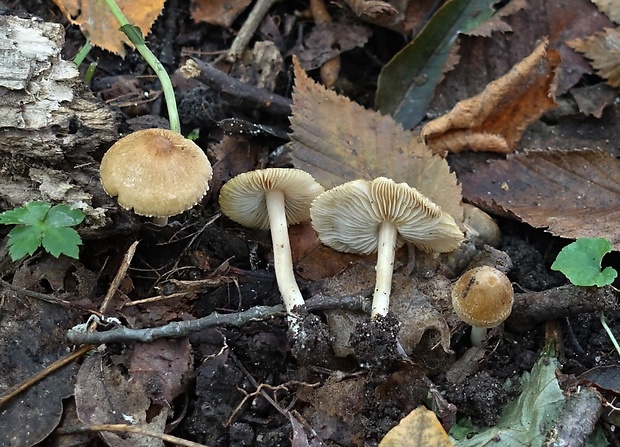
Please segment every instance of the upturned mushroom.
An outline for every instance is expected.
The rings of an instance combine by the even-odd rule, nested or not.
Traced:
[[[481,347],[486,336],[487,329],[495,327],[507,319],[511,312],[514,298],[514,293],[511,282],[504,273],[490,266],[483,266],[466,271],[455,283],[452,290],[452,302],[455,313],[466,323],[471,325],[471,342],[473,347]]]
[[[395,251],[407,241],[423,251],[449,252],[457,248],[464,237],[453,218],[430,200],[405,183],[396,183],[390,179],[380,177],[371,181],[357,180],[340,185],[315,198],[310,211],[312,222],[320,240],[326,245],[339,251],[361,254],[377,252],[376,281],[372,306],[372,318],[387,315],[389,308],[389,298],[391,290]]]
[[[167,225],[168,218],[189,209],[199,202],[209,188],[209,182],[212,176],[211,164],[202,149],[193,142],[180,134],[169,130],[155,128],[137,131],[118,140],[104,155],[100,167],[100,176],[103,188],[108,195],[117,197],[118,202],[123,208],[133,210],[137,215],[152,216],[154,222],[160,225]]]
[[[270,229],[274,256],[274,267],[277,283],[288,314],[294,317],[294,308],[305,303],[294,276],[288,230],[288,226],[306,221],[310,218],[309,208],[313,199],[324,191],[323,187],[315,181],[311,175],[298,169],[270,168],[240,174],[226,183],[221,189],[219,201],[222,212],[231,219],[247,227],[261,229]],[[293,321],[289,320],[289,327],[293,328]]]

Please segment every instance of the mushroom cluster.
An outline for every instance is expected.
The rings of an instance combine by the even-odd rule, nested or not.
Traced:
[[[134,132],[120,139],[105,153],[100,166],[100,175],[103,188],[108,195],[117,197],[118,203],[124,208],[132,210],[139,215],[152,216],[155,223],[165,225],[169,217],[189,209],[199,202],[209,188],[212,172],[211,164],[202,149],[193,142],[180,134],[169,130],[153,128]]]
[[[357,180],[340,185],[318,196],[312,204],[310,211],[312,222],[320,240],[326,245],[340,251],[361,254],[377,252],[376,281],[372,305],[372,318],[387,315],[389,308],[389,298],[391,291],[395,251],[407,241],[423,251],[447,252],[456,249],[463,239],[463,234],[452,217],[414,188],[404,183],[396,183],[390,179],[380,177],[371,181]]]

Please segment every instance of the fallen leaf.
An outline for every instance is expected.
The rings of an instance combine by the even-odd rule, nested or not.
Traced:
[[[85,424],[126,424],[138,427],[142,427],[147,430],[163,433],[165,429],[168,412],[166,407],[160,408],[157,414],[147,413],[151,404],[144,388],[123,374],[123,365],[111,363],[100,353],[95,353],[86,358],[79,371],[75,391],[76,406],[79,419]],[[163,442],[158,439],[131,433],[118,434],[107,432],[100,432],[101,436],[110,447],[163,447]]]
[[[579,52],[584,54],[587,58],[591,60],[591,64],[598,75],[607,80],[607,83],[613,87],[620,88],[620,31],[617,29],[608,29],[585,38],[569,41],[567,45]]]
[[[536,120],[545,112],[556,107],[554,98],[556,74],[555,70],[559,63],[559,54],[553,50],[546,51],[546,41],[544,41],[526,58],[501,78],[489,84],[482,93],[472,98],[459,102],[449,113],[426,124],[422,130],[422,137],[434,153],[459,152],[464,150],[491,151],[505,153],[513,151],[523,132],[529,124]]]
[[[603,114],[603,110],[607,107],[613,105],[617,95],[616,91],[608,85],[601,83],[596,83],[598,84],[572,88],[570,92],[580,112],[585,115],[591,115],[600,119]],[[592,147],[600,147],[593,143]],[[582,130],[582,126],[580,126],[580,131]]]
[[[371,23],[382,26],[391,26],[396,24],[403,20],[403,14],[389,2],[380,0],[345,0],[345,1],[357,16]]]
[[[620,3],[616,0],[591,0],[599,9],[602,12],[606,15],[612,20],[617,23],[620,23]]]
[[[191,0],[190,8],[192,19],[196,22],[203,22],[227,28],[231,26],[234,21],[245,9],[251,2],[251,0]]]
[[[299,66],[299,62],[294,62],[295,78],[291,123],[292,132],[291,137],[292,159],[295,166],[310,173],[327,189],[354,179],[373,179],[380,176],[388,177],[397,182],[406,182],[447,212],[458,222],[462,222],[461,196],[456,177],[444,159],[431,153],[416,135],[403,129],[389,117],[366,109],[346,98],[328,90],[311,80]]]
[[[352,24],[333,22],[324,22],[316,25],[303,40],[303,45],[293,49],[293,53],[297,55],[301,66],[306,70],[311,70],[319,67],[329,60],[347,51],[349,51],[357,47],[363,47],[373,33],[368,27],[357,24]]]
[[[420,406],[411,412],[404,418],[399,423],[396,427],[392,428],[380,442],[379,447],[417,447],[421,446],[430,447],[453,447],[454,445],[445,431],[434,413],[422,406]]]
[[[132,346],[129,368],[129,372],[131,379],[142,386],[147,392],[147,396],[153,401],[165,406],[170,404],[183,390],[192,372],[192,360],[191,347],[188,339],[172,340],[161,339],[148,343],[137,343]]]
[[[390,115],[407,129],[415,127],[425,115],[427,107],[433,96],[436,87],[445,72],[450,49],[459,33],[465,33],[473,30],[492,16],[494,0],[453,0],[446,3],[436,12],[417,37],[405,47],[384,66],[379,76],[375,102],[376,107],[381,113]]]
[[[531,151],[526,153],[510,155],[504,160],[493,160],[473,171],[458,173],[463,185],[464,197],[486,210],[498,214],[517,218],[535,227],[545,228],[552,234],[567,238],[594,237],[605,237],[611,241],[615,250],[620,250],[620,229],[617,224],[620,220],[620,161],[611,155],[597,151],[546,152],[540,151]]]
[[[79,0],[53,0],[71,23],[79,26],[83,34],[95,45],[124,57],[126,53],[124,44],[133,46],[127,37],[120,30],[120,25],[111,13],[104,0],[83,1]],[[139,28],[144,36],[148,34],[153,24],[162,11],[165,0],[116,0],[116,2],[130,23]]]

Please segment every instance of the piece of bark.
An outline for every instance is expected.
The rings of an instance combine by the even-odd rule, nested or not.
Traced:
[[[62,60],[61,53],[64,42],[64,29],[61,24],[47,23],[35,18],[24,19],[12,16],[0,16],[0,167],[0,204],[2,209],[9,209],[34,200],[61,202],[80,209],[87,215],[86,225],[91,228],[104,226],[109,222],[104,215],[108,207],[115,207],[114,202],[105,195],[98,180],[98,165],[89,153],[118,139],[118,116],[84,85],[73,62]]]

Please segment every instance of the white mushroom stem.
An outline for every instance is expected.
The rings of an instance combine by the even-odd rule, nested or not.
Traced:
[[[266,202],[270,224],[271,233],[274,257],[274,267],[278,285],[287,312],[290,316],[294,307],[299,306],[303,306],[305,303],[295,279],[293,269],[291,251],[288,232],[288,226],[286,218],[284,194],[278,190],[271,190],[266,192]]]
[[[389,308],[389,299],[391,291],[395,254],[397,236],[398,232],[396,226],[390,222],[384,221],[379,227],[376,272],[376,281],[372,304],[371,316],[374,318],[380,315],[383,316],[387,315]]]
[[[154,216],[153,218],[152,216],[152,222],[157,225],[160,226],[164,226],[168,225],[168,217],[158,217]]]
[[[487,328],[472,326],[471,331],[470,339],[473,347],[480,347],[482,346],[487,334]]]

